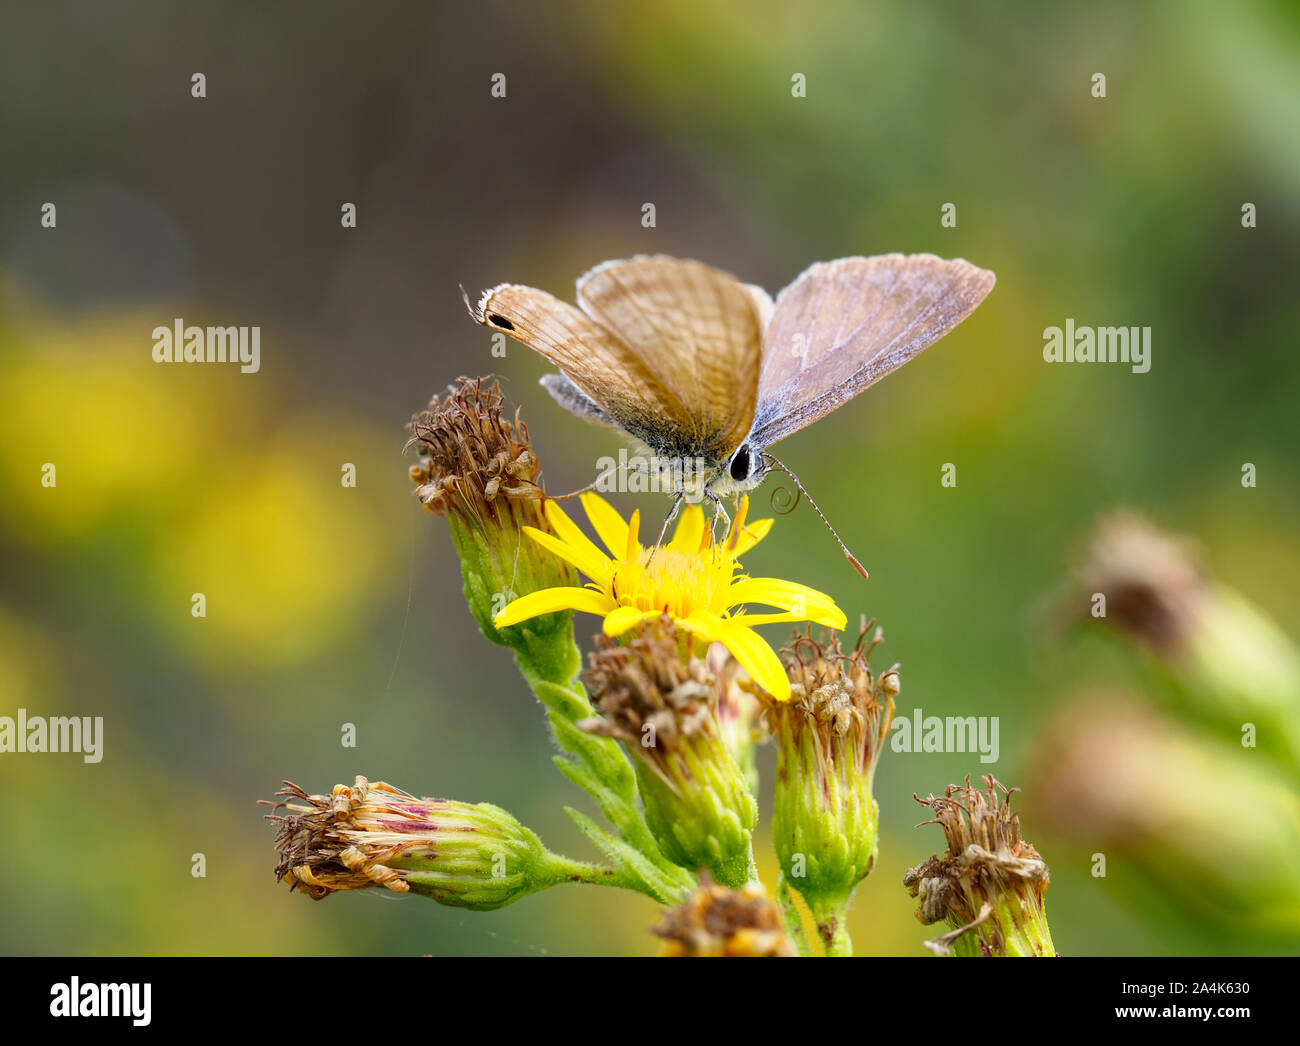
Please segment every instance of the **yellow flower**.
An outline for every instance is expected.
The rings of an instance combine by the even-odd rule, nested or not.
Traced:
[[[828,595],[797,583],[771,578],[751,578],[739,573],[738,557],[756,545],[771,529],[772,519],[745,524],[749,499],[743,499],[732,527],[723,542],[715,543],[699,506],[687,506],[671,540],[656,551],[639,543],[639,511],[626,523],[606,501],[595,494],[582,495],[583,507],[609,555],[592,542],[552,499],[545,502],[545,514],[555,534],[525,526],[528,537],[583,572],[591,581],[584,587],[547,588],[512,601],[492,622],[499,628],[563,609],[602,615],[605,635],[619,636],[643,621],[665,615],[706,643],[721,642],[757,683],[780,701],[790,699],[790,685],[783,666],[773,649],[753,630],[755,626],[777,622],[811,621],[836,629],[844,628],[847,618]],[[776,608],[779,612],[745,614],[747,603]]]

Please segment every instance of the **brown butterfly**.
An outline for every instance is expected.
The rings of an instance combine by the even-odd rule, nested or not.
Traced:
[[[684,499],[710,498],[725,517],[720,498],[754,489],[773,466],[789,473],[802,494],[798,480],[767,449],[777,441],[813,423],[912,358],[968,317],[994,286],[994,274],[960,259],[944,260],[932,255],[889,255],[815,263],[772,300],[763,290],[698,261],[654,255],[604,262],[577,280],[577,308],[537,288],[505,283],[485,291],[470,314],[481,325],[508,333],[558,366],[562,373],[543,377],[542,384],[559,404],[579,417],[616,428],[642,443],[656,461],[701,462],[688,483],[678,483],[670,521]],[[865,572],[840,541],[849,560],[865,578]]]

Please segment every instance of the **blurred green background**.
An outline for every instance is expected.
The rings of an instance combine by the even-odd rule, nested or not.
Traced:
[[[786,517],[746,566],[819,586],[885,626],[883,661],[902,662],[901,713],[1000,715],[1002,759],[884,752],[876,781],[884,831],[878,868],[857,895],[852,926],[859,954],[917,954],[932,931],[915,922],[900,874],[942,845],[913,799],[975,772],[1018,785],[1045,716],[1103,667],[1069,656],[1053,631],[1054,595],[1097,513],[1124,503],[1205,544],[1210,567],[1295,634],[1299,624],[1300,398],[1300,8],[1291,2],[1030,4],[720,3],[377,3],[46,3],[0,13],[0,715],[103,715],[106,757],[0,755],[6,858],[0,862],[0,950],[7,953],[652,954],[656,905],[636,895],[564,886],[487,915],[372,892],[312,902],[273,882],[273,835],[256,804],[287,777],[316,792],[361,773],[415,792],[504,805],[561,852],[591,854],[559,807],[583,798],[552,769],[542,714],[502,653],[480,638],[463,606],[446,527],[415,504],[401,453],[406,419],[457,375],[496,372],[530,424],[552,492],[584,485],[616,440],[561,413],[535,385],[545,365],[513,341],[504,360],[465,315],[458,288],[527,282],[569,298],[574,277],[600,260],[648,251],[698,257],[776,291],[815,259],[896,251],[961,256],[998,273],[995,293],[954,335],[780,450],[872,573],[860,583],[806,506]],[[1069,954],[1285,951],[1187,918],[1146,916],[1089,871],[1089,838],[1044,838],[1025,824],[1054,871],[1048,909],[1057,946]],[[262,325],[262,372],[153,364],[151,330],[177,316],[195,324]],[[1152,371],[1044,364],[1042,330],[1065,322],[1153,327]],[[57,203],[58,229],[40,228],[43,202]],[[358,228],[340,228],[341,203],[357,204]],[[942,463],[957,464],[957,488],[939,486]],[[940,228],[940,207],[956,203],[958,227]],[[1258,228],[1241,228],[1242,203],[1257,205]],[[340,486],[341,463],[357,465],[358,487]],[[358,747],[340,746],[342,723],[357,724]],[[190,97],[192,73],[207,75],[207,98]],[[1240,486],[1245,461],[1258,466],[1258,488]],[[1092,73],[1107,74],[1107,98],[1091,97]],[[190,594],[202,591],[209,615],[191,618]],[[657,228],[641,227],[642,203],[656,204]],[[57,464],[57,488],[41,487],[44,462]],[[507,98],[489,96],[496,72],[507,74]],[[193,853],[206,854],[207,878],[190,876]],[[791,97],[792,74],[806,74],[807,98]]]

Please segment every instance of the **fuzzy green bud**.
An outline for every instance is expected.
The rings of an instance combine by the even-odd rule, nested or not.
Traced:
[[[516,415],[513,422],[502,417],[504,400],[496,382],[486,386],[482,378],[462,381],[431,401],[428,409],[412,419],[407,449],[416,448],[421,456],[409,472],[424,510],[448,519],[453,544],[460,561],[466,601],[483,634],[493,642],[527,653],[533,663],[544,662],[552,655],[568,663],[572,648],[571,612],[544,615],[520,625],[499,629],[491,621],[511,600],[541,589],[575,584],[573,569],[523,534],[524,526],[552,532],[541,506],[545,496],[539,483],[540,463],[530,443],[527,426]]]
[[[844,922],[848,901],[855,887],[871,870],[877,854],[879,807],[871,792],[876,761],[886,739],[900,682],[896,666],[875,678],[867,664],[871,653],[884,637],[864,624],[856,647],[845,655],[834,631],[821,640],[799,633],[783,653],[791,684],[791,701],[768,700],[766,714],[778,752],[773,821],[773,838],[784,881],[805,897],[829,954],[846,954],[849,947]]]
[[[444,905],[477,910],[497,909],[529,894],[563,881],[595,881],[615,873],[572,862],[546,850],[536,835],[500,807],[444,799],[418,798],[382,782],[372,784],[360,776],[352,787],[337,785],[330,796],[312,795],[289,783],[279,794],[288,816],[272,815],[279,827],[277,845],[281,858],[275,874],[318,900],[337,891],[377,887],[429,897]]]
[[[666,619],[644,625],[621,645],[599,636],[585,679],[601,716],[579,724],[591,733],[620,740],[632,756],[647,823],[665,856],[691,870],[708,869],[723,886],[741,886],[754,876],[750,836],[757,819],[757,804],[727,743],[718,716],[719,681],[695,652],[693,642]]]
[[[1192,912],[1197,926],[1216,945],[1245,933],[1293,943],[1300,932],[1300,801],[1292,777],[1259,754],[1227,740],[1210,737],[1127,697],[1107,691],[1071,703],[1051,718],[1035,747],[1032,814],[1045,828],[1107,863],[1104,882],[1125,900],[1160,920],[1186,922]]]
[[[1150,688],[1169,705],[1264,753],[1294,774],[1300,765],[1300,652],[1293,641],[1255,605],[1238,593],[1205,574],[1193,543],[1165,533],[1140,517],[1120,513],[1102,521],[1092,541],[1086,562],[1076,571],[1080,591],[1073,603],[1092,607],[1091,615],[1145,649],[1163,686]]]
[[[736,890],[713,883],[706,872],[701,874],[701,885],[680,905],[665,912],[660,923],[653,932],[662,939],[661,955],[667,957],[792,957],[796,952],[783,927],[779,910],[767,897],[760,883],[752,882]]]

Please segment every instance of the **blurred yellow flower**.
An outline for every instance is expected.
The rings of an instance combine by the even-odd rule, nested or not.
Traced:
[[[602,615],[605,635],[620,636],[644,620],[667,616],[704,642],[721,642],[749,673],[754,682],[780,700],[790,699],[790,683],[775,651],[752,628],[774,622],[812,621],[836,629],[844,628],[847,618],[828,595],[798,583],[772,578],[751,578],[739,573],[738,557],[756,545],[773,526],[770,518],[745,525],[749,499],[744,499],[726,539],[715,543],[699,506],[687,506],[671,540],[656,551],[639,543],[639,510],[626,522],[604,499],[588,493],[581,500],[592,525],[610,554],[603,553],[553,500],[544,504],[554,535],[529,527],[524,528],[529,537],[591,578],[585,587],[544,588],[513,601],[493,620],[497,627],[506,627],[540,615],[567,609]],[[775,613],[744,614],[743,606],[750,603],[779,608]]]

